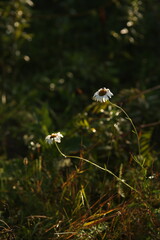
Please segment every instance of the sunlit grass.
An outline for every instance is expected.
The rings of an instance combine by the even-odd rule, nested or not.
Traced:
[[[51,140],[44,141],[45,136],[36,139],[25,134],[24,140],[28,148],[28,152],[26,156],[9,159],[5,155],[1,157],[0,162],[1,163],[0,172],[1,207],[0,232],[3,240],[14,239],[92,239],[155,239],[159,234],[159,199],[160,195],[159,188],[158,174],[154,166],[157,162],[157,155],[150,146],[151,131],[140,133],[137,129],[126,111],[114,103],[108,101],[105,103],[93,103],[85,108],[83,112],[74,117],[63,131],[64,139],[60,133],[48,135]],[[47,111],[43,111],[44,115],[44,119],[48,119],[48,115]],[[44,133],[47,128],[43,126]]]

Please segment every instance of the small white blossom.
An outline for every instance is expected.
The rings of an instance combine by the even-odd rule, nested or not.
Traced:
[[[49,136],[46,136],[45,140],[48,144],[52,144],[53,142],[53,138],[51,138],[51,135],[47,135]]]
[[[61,142],[61,138],[63,138],[63,135],[59,132],[57,133],[53,133],[50,135],[46,136],[45,140],[48,144],[52,144],[54,141],[60,143]]]
[[[114,95],[113,94],[108,88],[107,90],[104,86],[104,88],[101,88],[96,92],[95,93],[93,96],[93,100],[101,102],[105,102]]]

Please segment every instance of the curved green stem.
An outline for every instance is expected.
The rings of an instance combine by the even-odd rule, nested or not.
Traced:
[[[110,103],[111,105],[119,109],[125,114],[127,118],[130,122],[133,128],[137,138],[138,148],[138,152],[140,156],[141,148],[140,150],[140,145],[138,133],[136,128],[132,120],[129,116],[124,109],[117,105],[111,102]]]
[[[124,184],[132,190],[133,190],[138,193],[139,193],[136,189],[131,186],[122,179],[117,176],[112,172],[105,167],[106,168],[104,168],[89,160],[81,157],[76,156],[72,156],[66,155],[61,151],[57,143],[55,142],[56,147],[59,152],[63,157],[68,158],[73,158],[85,161],[85,162],[89,163],[94,166],[102,170],[107,172],[116,178],[116,179]]]

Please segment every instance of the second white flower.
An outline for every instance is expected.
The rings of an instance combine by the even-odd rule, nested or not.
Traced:
[[[93,100],[101,102],[105,102],[109,100],[109,97],[110,99],[113,95],[113,94],[108,88],[107,90],[104,86],[104,88],[101,88],[96,92],[95,93],[93,96]]]

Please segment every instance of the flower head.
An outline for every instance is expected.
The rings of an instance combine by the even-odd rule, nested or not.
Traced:
[[[48,144],[52,144],[54,141],[60,143],[61,142],[61,138],[63,138],[63,135],[59,132],[57,133],[53,133],[50,135],[46,136],[45,140]]]
[[[107,90],[104,86],[104,88],[101,88],[96,92],[95,93],[93,96],[93,100],[103,102],[105,102],[114,95],[113,94],[108,88]]]

